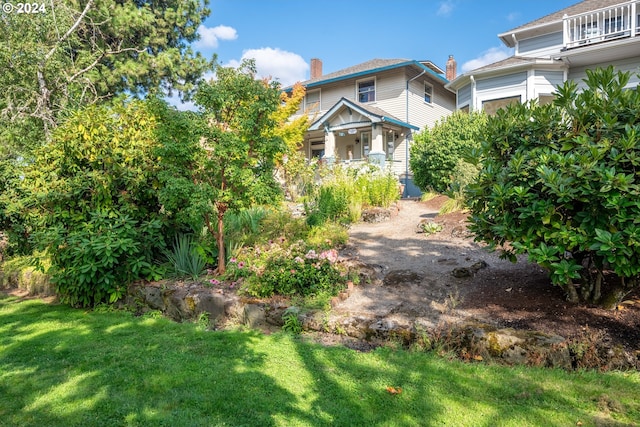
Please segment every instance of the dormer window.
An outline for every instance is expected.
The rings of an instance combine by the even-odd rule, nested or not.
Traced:
[[[361,81],[357,83],[358,101],[362,103],[375,102],[375,80],[367,80],[365,81]]]

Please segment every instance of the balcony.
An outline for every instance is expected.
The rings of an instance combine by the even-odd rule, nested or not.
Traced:
[[[633,0],[610,7],[571,16],[564,15],[563,20],[564,42],[565,50],[619,39],[636,37],[640,35],[640,1]]]

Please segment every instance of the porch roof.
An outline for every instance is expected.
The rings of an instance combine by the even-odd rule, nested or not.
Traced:
[[[344,107],[355,111],[365,117],[373,123],[387,123],[414,130],[419,130],[419,127],[405,122],[391,115],[380,108],[363,104],[343,97],[330,109],[310,126],[308,130],[310,131],[319,130]]]

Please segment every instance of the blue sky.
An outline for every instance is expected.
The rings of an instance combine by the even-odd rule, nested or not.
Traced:
[[[454,55],[460,73],[510,56],[513,52],[505,47],[496,35],[578,2],[577,0],[307,0],[210,0],[211,13],[199,30],[202,39],[193,47],[208,57],[215,53],[221,66],[236,66],[244,58],[255,58],[259,75],[275,77],[285,86],[308,79],[310,58],[322,59],[324,75],[375,58],[401,58],[417,60],[430,60],[443,69],[449,55]]]

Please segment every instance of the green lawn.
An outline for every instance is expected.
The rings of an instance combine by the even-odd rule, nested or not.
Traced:
[[[19,302],[14,298],[0,296],[0,426],[220,426],[313,426],[320,425],[359,426],[631,426],[640,424],[640,373],[567,372],[556,370],[506,367],[451,361],[431,354],[385,349],[363,354],[344,348],[323,347],[286,334],[266,336],[250,331],[207,332],[194,324],[177,324],[161,318],[136,318],[126,313],[102,313],[49,305],[39,300]],[[402,393],[393,396],[385,389],[389,386],[402,387]]]

